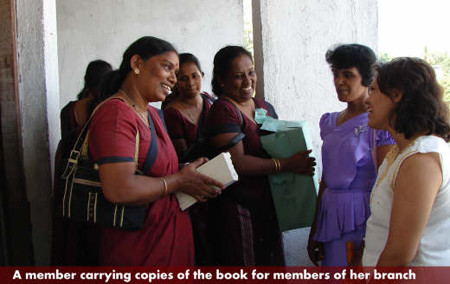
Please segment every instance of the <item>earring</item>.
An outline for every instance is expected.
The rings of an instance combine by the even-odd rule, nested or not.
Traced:
[[[140,73],[140,71],[137,67],[135,70],[134,68],[134,73],[137,75],[141,74]]]

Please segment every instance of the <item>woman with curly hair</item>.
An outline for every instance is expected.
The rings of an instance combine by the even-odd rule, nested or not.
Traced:
[[[450,266],[450,240],[447,235],[450,230],[450,151],[448,143],[450,126],[448,106],[443,102],[443,89],[437,82],[433,68],[423,60],[416,58],[397,58],[388,63],[378,65],[376,79],[367,102],[369,106],[369,125],[374,128],[388,130],[398,144],[389,152],[380,168],[376,184],[373,190],[370,203],[372,214],[367,222],[366,243],[363,259],[363,266]]]

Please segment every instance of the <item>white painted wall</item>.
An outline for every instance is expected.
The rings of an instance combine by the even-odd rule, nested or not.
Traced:
[[[274,105],[281,119],[292,120],[306,120],[310,121],[314,150],[318,163],[317,169],[321,174],[321,161],[320,148],[322,143],[319,134],[319,119],[323,113],[342,110],[346,106],[338,101],[332,80],[332,75],[325,60],[325,53],[330,46],[340,43],[359,43],[367,45],[376,50],[377,42],[377,26],[378,0],[372,0],[318,0],[253,0],[255,27],[260,26],[254,31],[255,41],[255,55],[258,78],[257,95],[262,96]],[[310,264],[305,250],[309,228],[295,232],[285,233],[285,246],[291,248],[287,252],[287,264],[292,265],[306,265]]]
[[[57,2],[58,47],[60,74],[61,108],[69,101],[74,99],[83,86],[83,79],[86,66],[91,60],[102,59],[111,63],[114,68],[118,68],[124,51],[133,41],[142,36],[149,35],[159,37],[173,43],[179,52],[190,52],[198,57],[205,73],[205,77],[203,81],[203,89],[210,91],[211,87],[212,61],[215,54],[221,47],[231,44],[243,44],[243,14],[242,0],[222,0],[218,1],[204,0],[191,0],[187,1],[171,0],[162,1],[158,0],[66,0]]]
[[[53,176],[54,172],[54,158],[60,136],[60,120],[59,116],[60,100],[59,79],[57,39],[56,7],[55,0],[45,0],[43,4],[44,36],[44,46],[45,78],[47,109],[48,133],[49,141],[50,165],[52,176],[52,181],[54,180]]]
[[[296,120],[308,120],[312,127],[314,150],[319,155],[321,143],[318,124],[321,115],[326,112],[341,110],[346,106],[338,101],[332,80],[332,75],[328,65],[325,60],[325,53],[330,46],[340,43],[359,43],[367,45],[376,50],[377,42],[377,1],[371,0],[358,1],[352,0],[331,0],[327,1],[307,0],[282,0],[276,1],[264,0],[260,1],[262,43],[261,41],[264,64],[263,74],[265,98],[275,106],[281,119]]]
[[[54,6],[54,0],[16,0],[17,12],[17,42],[19,85],[18,84],[19,96],[20,128],[23,156],[23,160],[27,198],[30,203],[30,213],[32,225],[32,235],[35,260],[35,265],[48,265],[50,261],[51,233],[51,207],[50,196],[52,183],[51,178],[50,156],[54,156],[55,140],[49,142],[49,138],[54,139],[54,134],[59,125],[54,123],[55,116],[54,105],[58,103],[57,76],[57,55],[52,45],[56,44],[54,23],[48,13]]]

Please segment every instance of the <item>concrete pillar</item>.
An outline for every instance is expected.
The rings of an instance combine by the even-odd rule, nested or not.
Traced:
[[[0,120],[1,124],[0,133],[0,200],[1,246],[1,265],[34,265],[32,246],[30,216],[24,181],[20,124],[20,113],[18,107],[18,87],[16,41],[16,20],[15,1],[7,0],[0,0],[0,97]]]
[[[16,0],[17,14],[17,41],[19,108],[21,119],[20,131],[22,139],[23,161],[27,198],[30,204],[30,213],[32,225],[32,236],[35,261],[35,265],[48,265],[50,261],[51,235],[51,197],[52,181],[51,177],[54,152],[59,134],[58,105],[59,107],[58,72],[56,46],[56,34],[55,5],[54,0]]]

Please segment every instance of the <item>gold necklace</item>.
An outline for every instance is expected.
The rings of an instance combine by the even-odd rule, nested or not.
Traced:
[[[386,162],[386,168],[384,172],[378,177],[374,188],[378,186],[381,181],[386,177],[390,169],[390,168],[398,156],[399,156],[403,153],[415,142],[416,138],[414,138],[401,150],[403,151],[399,151],[399,148],[397,144],[392,147],[390,151],[386,154],[385,158]]]
[[[245,108],[240,104],[233,99],[228,97],[229,96],[224,96],[224,98],[228,100],[232,103],[243,113],[254,122],[255,110],[256,107],[253,98],[251,99],[250,104],[250,115],[248,112],[248,108],[249,107]]]
[[[117,91],[123,94],[131,101],[131,105],[134,109],[134,111],[147,126],[148,126],[148,122],[147,111],[145,111],[145,114],[138,109],[136,104],[129,94],[123,90],[121,89],[120,89]]]

